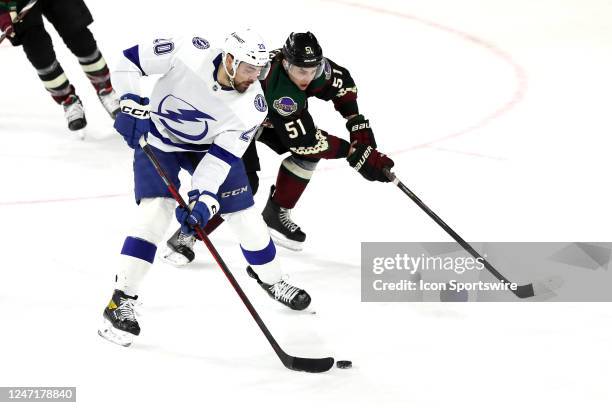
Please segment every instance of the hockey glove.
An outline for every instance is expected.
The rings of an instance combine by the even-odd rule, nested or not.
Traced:
[[[10,38],[14,37],[14,28],[13,26],[11,13],[9,13],[9,11],[0,10],[0,32],[5,34],[7,36],[6,37]]]
[[[356,144],[354,147],[354,151],[347,157],[348,163],[366,179],[370,181],[390,182],[383,172],[383,168],[391,168],[394,166],[394,162],[388,157],[370,146],[363,144]]]
[[[188,235],[193,235],[195,230],[195,226],[198,225],[203,228],[212,216],[216,214],[219,209],[219,204],[216,195],[208,191],[199,192],[198,190],[193,190],[188,193],[189,199],[189,209],[177,207],[175,211],[176,218],[181,225],[181,233]]]
[[[142,98],[136,95],[127,93],[120,98],[120,112],[117,113],[114,124],[114,128],[120,133],[131,148],[134,148],[138,145],[140,137],[148,132],[150,128],[150,120],[149,122],[150,113],[148,105],[149,103],[149,98]]]
[[[350,141],[352,145],[355,142],[371,146],[376,149],[377,145],[373,133],[370,127],[369,120],[365,119],[363,115],[360,114],[348,120],[346,124],[347,129],[350,133]]]

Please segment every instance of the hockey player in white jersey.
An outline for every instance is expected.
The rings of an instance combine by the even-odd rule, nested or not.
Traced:
[[[122,60],[114,73],[114,85],[121,95],[121,110],[115,122],[115,128],[134,150],[135,200],[139,206],[137,219],[122,248],[114,293],[103,313],[104,323],[98,334],[111,341],[126,346],[130,345],[134,335],[141,333],[134,310],[140,284],[153,263],[158,243],[162,240],[174,213],[184,233],[193,234],[195,225],[203,227],[217,211],[224,217],[238,238],[251,274],[270,296],[292,309],[300,310],[309,306],[310,298],[307,292],[290,284],[282,277],[274,246],[262,217],[253,207],[254,202],[241,157],[267,113],[267,105],[258,79],[264,76],[269,68],[269,54],[261,37],[251,29],[230,34],[222,49],[213,48],[207,40],[197,36],[180,39],[159,39],[124,50]],[[180,186],[178,175],[182,168],[192,175],[189,197],[191,211],[179,208],[139,144],[144,135],[163,168],[176,186]],[[161,75],[149,98],[143,97],[140,82],[144,75]]]

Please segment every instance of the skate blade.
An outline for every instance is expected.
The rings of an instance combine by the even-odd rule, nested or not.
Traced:
[[[186,257],[179,253],[173,251],[170,249],[161,257],[162,261],[173,266],[178,267],[183,267],[189,264],[191,262]]]
[[[86,136],[87,136],[86,127],[83,128],[75,130],[70,130],[70,135],[73,139],[71,140],[78,140],[82,141],[85,140]]]
[[[113,327],[111,323],[106,319],[104,319],[103,326],[98,330],[98,334],[103,338],[113,343],[120,345],[124,347],[128,347],[132,344],[134,336],[133,334],[119,330]]]
[[[290,250],[297,251],[302,251],[303,249],[304,243],[288,239],[286,236],[280,233],[273,229],[269,228],[269,232],[272,239],[275,244]]]

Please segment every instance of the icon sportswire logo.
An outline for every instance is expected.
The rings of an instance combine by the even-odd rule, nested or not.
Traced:
[[[163,98],[158,105],[157,111],[152,113],[157,116],[162,125],[174,134],[182,138],[192,141],[199,141],[206,137],[209,129],[208,120],[216,121],[213,117],[199,110],[189,103],[182,99],[170,94]]]

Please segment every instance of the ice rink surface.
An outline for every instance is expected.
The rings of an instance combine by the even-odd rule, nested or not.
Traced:
[[[61,111],[46,94],[21,49],[0,46],[0,171],[3,176],[0,197],[0,386],[76,386],[78,407],[235,407],[245,405],[256,407],[610,407],[612,307],[597,303],[472,303],[468,304],[360,303],[360,243],[364,241],[448,241],[446,234],[393,186],[366,182],[341,160],[322,163],[293,216],[309,236],[303,253],[278,250],[286,272],[312,294],[315,314],[291,312],[272,302],[244,272],[245,263],[229,229],[222,227],[211,237],[281,345],[290,354],[353,360],[353,368],[316,375],[286,371],[203,246],[198,247],[196,263],[179,270],[157,262],[142,288],[142,334],[128,350],[103,341],[96,332],[112,289],[118,254],[135,208],[132,193],[131,151],[112,127],[75,59],[51,28],[59,60],[85,103],[89,123],[86,141],[78,141],[66,130]],[[312,30],[318,37],[326,55],[350,70],[358,85],[360,110],[370,119],[381,150],[396,160],[396,174],[468,241],[610,241],[612,197],[610,181],[612,66],[612,4],[609,0],[309,1],[275,2],[128,1],[118,4],[89,0],[96,21],[91,28],[109,65],[114,66],[122,50],[141,40],[195,33],[215,43],[236,27],[251,26],[261,31],[272,48],[280,46],[290,31]],[[311,103],[318,127],[347,138],[343,122],[329,103]],[[262,208],[281,159],[260,145],[263,171],[257,206]]]

